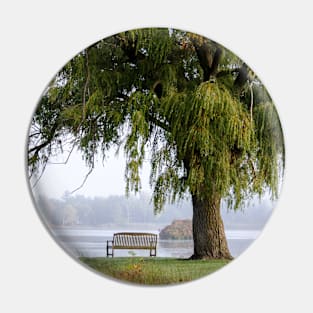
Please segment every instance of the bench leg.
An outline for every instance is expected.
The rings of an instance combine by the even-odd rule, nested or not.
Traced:
[[[111,250],[111,254],[107,248],[107,257],[112,256],[113,257],[114,256],[113,249],[112,247]]]
[[[113,256],[113,246],[112,245],[110,246],[109,244],[110,242],[113,243],[112,241],[107,241],[107,248],[106,246],[107,250],[106,248],[107,252],[107,257],[110,256],[114,257]],[[110,253],[109,249],[110,250],[111,247],[111,253]]]
[[[155,257],[156,255],[156,248],[152,249],[154,248],[150,249],[150,257],[153,256]]]
[[[107,257],[112,256],[113,257],[114,256],[113,252],[113,248],[111,254],[108,250],[107,248]]]

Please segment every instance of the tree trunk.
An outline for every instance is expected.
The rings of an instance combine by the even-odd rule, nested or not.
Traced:
[[[193,229],[194,253],[191,258],[194,259],[233,259],[229,251],[224,229],[224,227],[220,212],[220,208],[221,198],[218,196],[212,196],[205,200],[196,195],[192,195],[193,213],[193,219],[192,223]]]

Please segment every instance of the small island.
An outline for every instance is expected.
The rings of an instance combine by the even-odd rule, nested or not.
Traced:
[[[159,238],[163,240],[192,240],[193,236],[192,233],[192,221],[189,219],[185,219],[183,220],[174,220],[171,225],[169,225],[162,229],[159,234]]]

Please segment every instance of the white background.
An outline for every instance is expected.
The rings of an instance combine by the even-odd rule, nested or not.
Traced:
[[[313,249],[312,188],[312,91],[313,87],[312,72],[312,9],[309,1],[161,1],[114,1],[106,4],[102,1],[2,1],[0,6],[0,64],[1,90],[0,105],[1,165],[0,276],[0,312],[122,312],[194,312],[198,310],[212,312],[312,312]],[[142,287],[124,284],[104,278],[86,269],[66,255],[51,238],[37,216],[30,197],[25,174],[25,144],[29,122],[37,101],[49,80],[66,62],[82,49],[100,39],[124,30],[145,26],[170,26],[199,33],[217,41],[233,51],[252,67],[267,87],[277,106],[285,133],[287,160],[285,180],[281,197],[275,212],[258,240],[238,259],[216,273],[194,282],[171,287]]]

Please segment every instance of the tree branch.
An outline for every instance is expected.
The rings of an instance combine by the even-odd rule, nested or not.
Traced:
[[[86,95],[89,82],[90,77],[89,64],[88,55],[88,51],[86,48],[86,68],[87,74],[85,83],[83,93],[83,97],[82,101],[83,105],[83,120],[85,120],[86,114]]]
[[[87,180],[89,175],[92,173],[93,169],[93,166],[86,175],[81,185],[69,193],[71,194],[75,193],[77,191],[82,188]]]
[[[28,155],[33,152],[35,151],[34,155],[38,155],[39,151],[50,143],[52,143],[51,142],[53,138],[58,125],[58,124],[56,121],[55,123],[52,127],[48,137],[46,141],[42,143],[41,144],[34,147],[29,150],[28,151]],[[29,138],[31,137],[30,135]]]
[[[212,49],[209,45],[205,43],[199,44],[196,40],[192,40],[195,50],[199,60],[200,65],[203,71],[203,82],[208,81],[214,77],[215,77],[217,73],[218,65],[220,62],[222,55],[222,50],[220,47],[216,47],[214,54],[212,50]]]
[[[45,170],[47,163],[48,162],[45,162],[44,167],[43,167],[41,172],[38,178],[32,186],[31,188],[33,188],[37,185],[43,174]]]
[[[252,172],[253,176],[250,182],[251,183],[256,179],[257,175],[256,176],[256,171],[253,163],[251,159],[248,159],[248,161],[252,169]]]
[[[149,114],[148,117],[149,121],[153,123],[157,126],[158,126],[164,130],[166,131],[170,131],[170,129],[168,125],[164,122],[161,121],[153,116],[154,115]]]
[[[244,62],[240,69],[238,69],[238,75],[235,80],[234,85],[240,92],[241,90],[245,84],[248,80],[248,71],[249,71],[247,66]]]
[[[249,85],[251,97],[250,106],[250,114],[251,124],[253,120],[253,104],[254,100],[253,95],[253,90],[252,85],[253,85],[252,81]]]
[[[52,140],[48,140],[39,145],[34,147],[29,150],[28,149],[28,154],[32,153],[33,151],[35,155],[37,155],[41,149],[48,145],[51,141]]]
[[[68,161],[74,149],[75,145],[75,142],[72,146],[71,150],[70,150],[68,155],[65,161],[63,162],[49,162],[49,164],[65,164],[63,165],[67,164]]]

